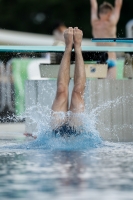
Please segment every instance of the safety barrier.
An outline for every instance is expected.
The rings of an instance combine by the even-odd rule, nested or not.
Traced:
[[[0,52],[4,52],[11,53],[11,52],[18,53],[38,53],[36,52],[43,53],[49,53],[47,52],[54,53],[52,52],[59,53],[64,52],[65,48],[64,46],[0,46]],[[133,46],[130,47],[126,45],[127,46],[82,46],[82,52],[113,52],[133,52]],[[131,40],[127,43],[133,44],[133,40]],[[122,40],[120,41],[123,42],[128,42],[124,40]],[[74,53],[74,50],[73,51]]]

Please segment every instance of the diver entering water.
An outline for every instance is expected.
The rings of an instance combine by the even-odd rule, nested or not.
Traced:
[[[103,4],[101,4],[99,10],[99,14],[98,11],[98,5],[97,0],[90,0],[91,8],[91,20],[92,30],[92,34],[94,38],[116,38],[117,24],[119,20],[120,16],[121,7],[122,7],[123,0],[115,0],[115,7],[113,7],[110,3],[106,2],[103,2]],[[108,55],[109,58],[107,62],[108,64],[108,78],[115,79],[116,77],[116,53],[114,52],[109,52]],[[114,43],[97,43],[98,46],[113,46],[116,44]]]
[[[75,127],[81,127],[81,120],[74,117],[78,114],[80,114],[84,112],[84,99],[83,97],[85,88],[86,80],[86,76],[84,63],[81,50],[81,45],[83,34],[83,32],[77,27],[74,28],[70,27],[64,32],[65,46],[65,51],[62,59],[61,62],[58,74],[57,83],[57,89],[55,98],[52,107],[53,114],[52,119],[52,126],[55,133],[55,134],[59,133],[62,137],[66,133],[68,137],[72,134],[77,135],[77,132]],[[70,107],[69,106],[68,97],[69,93],[70,71],[70,66],[71,54],[73,46],[74,43],[75,57],[75,62],[74,83],[74,87],[72,93]],[[66,114],[69,110],[71,114],[69,116]],[[62,117],[61,113],[64,113],[64,117]]]
[[[85,88],[86,80],[85,66],[84,63],[81,50],[81,45],[83,34],[83,32],[77,27],[74,28],[70,27],[64,32],[65,46],[65,51],[63,56],[61,62],[58,74],[57,83],[57,89],[55,98],[52,107],[51,124],[52,131],[56,137],[58,135],[65,137],[69,137],[72,135],[76,136],[83,132],[83,117],[85,106],[84,99],[83,97]],[[75,55],[75,62],[74,83],[74,87],[72,93],[70,105],[70,108],[69,106],[68,97],[69,93],[70,71],[70,66],[71,54],[73,47],[74,45]],[[25,133],[24,135],[28,137],[33,137],[35,140],[37,137],[32,135],[32,134]]]

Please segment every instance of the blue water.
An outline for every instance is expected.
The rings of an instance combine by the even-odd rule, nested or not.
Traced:
[[[1,146],[0,149],[0,200],[17,199],[23,200],[27,199],[38,200],[50,199],[67,200],[89,200],[87,199],[96,200],[127,200],[133,198],[133,143],[112,143],[103,141],[96,129],[95,125],[96,119],[87,115],[88,114],[82,115],[84,129],[80,135],[66,138],[59,137],[55,137],[50,129],[49,119],[50,119],[49,115],[44,114],[38,109],[38,113],[33,107],[31,112],[29,115],[33,121],[37,123],[37,129],[34,133],[37,137],[37,139],[28,141],[19,142],[16,140],[12,141],[8,140],[0,141]]]
[[[65,199],[96,199],[94,200],[103,199],[111,199],[115,200],[122,199],[126,200],[128,199],[132,199],[133,195],[133,143],[115,143],[103,142],[103,144],[98,146],[80,150],[51,150],[40,148],[42,149],[14,149],[8,148],[0,150],[0,199],[38,199],[56,199],[60,200]],[[5,145],[9,145],[9,142]]]

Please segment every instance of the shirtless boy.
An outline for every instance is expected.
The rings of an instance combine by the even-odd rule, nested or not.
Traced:
[[[118,23],[120,17],[120,13],[122,5],[123,0],[115,0],[115,7],[114,7],[109,3],[105,2],[100,6],[99,11],[99,18],[98,15],[98,5],[96,0],[90,0],[91,6],[91,17],[92,33],[94,38],[116,38],[117,27],[117,23]],[[115,79],[116,77],[116,54],[113,52],[109,52],[108,55],[109,59],[108,60],[108,78]],[[97,46],[113,46],[116,44],[112,43],[97,43]]]

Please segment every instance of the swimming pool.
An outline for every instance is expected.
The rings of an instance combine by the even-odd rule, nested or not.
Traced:
[[[19,139],[14,136],[13,139],[9,138],[4,138],[0,139],[0,199],[4,200],[13,199],[23,200],[28,199],[53,199],[64,200],[68,199],[73,200],[87,200],[85,199],[97,200],[102,199],[115,200],[124,199],[122,200],[132,199],[133,193],[133,143],[117,143],[105,142],[101,139],[93,126],[96,122],[95,120],[85,120],[91,124],[91,132],[87,134],[82,134],[77,137],[71,137],[66,139],[62,138],[56,138],[52,135],[39,135],[38,139],[29,141],[23,139]],[[43,124],[47,125],[46,109],[42,113],[42,107],[37,107],[38,113],[33,108],[33,112],[30,116],[37,124],[39,129],[41,130],[46,127],[39,127]],[[121,132],[121,129],[116,129],[120,132]],[[31,98],[30,100],[30,106],[31,104]]]
[[[71,144],[71,149],[67,147],[67,142],[69,147],[70,143],[68,142],[74,142],[74,137],[67,141],[65,148],[60,148],[64,145],[60,139],[58,148],[46,148],[35,141],[22,141],[13,136],[13,139],[4,139],[0,140],[0,199],[34,199],[53,199],[63,200],[70,199],[74,200],[81,199],[93,199],[91,200],[104,199],[123,200],[132,199],[133,193],[133,143],[115,143],[105,142],[97,140],[99,142],[95,146],[92,139],[87,149],[84,144],[84,140],[81,140],[81,146],[78,142],[77,144],[80,145],[78,149],[74,148]],[[56,141],[52,140],[52,143],[57,147]]]

